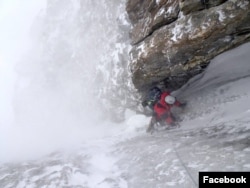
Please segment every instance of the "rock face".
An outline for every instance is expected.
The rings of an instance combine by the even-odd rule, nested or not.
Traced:
[[[133,46],[130,52],[132,79],[135,86],[140,92],[156,84],[160,84],[169,89],[176,89],[182,86],[190,78],[204,70],[212,58],[225,51],[237,46],[250,40],[250,0],[210,0],[205,7],[200,0],[128,0],[126,9],[133,27],[130,33],[131,42]]]

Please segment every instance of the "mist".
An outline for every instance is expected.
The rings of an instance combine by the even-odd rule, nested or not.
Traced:
[[[104,109],[103,104],[109,106],[106,98],[101,96],[104,90],[108,96],[107,87],[110,78],[110,70],[114,67],[107,65],[111,60],[108,53],[112,50],[114,56],[116,48],[120,50],[121,46],[115,47],[118,35],[117,15],[122,6],[114,2],[113,8],[103,2],[95,3],[91,1],[82,2],[74,0],[70,1],[51,1],[47,2],[43,0],[18,2],[19,1],[1,1],[1,26],[0,36],[1,40],[0,53],[0,88],[1,92],[0,123],[0,162],[15,161],[38,158],[57,150],[69,150],[93,139],[101,138],[114,133],[113,124],[108,119],[109,114]],[[107,16],[107,6],[111,10]]]

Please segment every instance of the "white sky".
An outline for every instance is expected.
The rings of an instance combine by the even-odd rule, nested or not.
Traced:
[[[46,0],[8,0],[0,0],[0,58],[1,64],[3,64],[3,60],[7,61],[7,59],[13,58],[14,53],[16,58],[16,56],[21,54],[26,47],[25,42],[27,40],[28,34],[29,29],[35,17],[38,13],[46,4]]]

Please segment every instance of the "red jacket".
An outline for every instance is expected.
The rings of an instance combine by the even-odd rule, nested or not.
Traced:
[[[176,100],[174,104],[172,105],[166,103],[165,101],[165,97],[171,94],[167,92],[163,92],[161,95],[159,102],[154,105],[154,110],[157,115],[158,119],[159,118],[163,115],[167,114],[171,115],[171,108],[174,106],[180,106],[181,104],[180,102]]]

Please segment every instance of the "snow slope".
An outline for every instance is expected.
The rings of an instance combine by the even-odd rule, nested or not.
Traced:
[[[225,53],[215,58],[204,73],[194,78],[175,94],[179,99],[188,102],[188,106],[183,113],[178,115],[184,120],[181,123],[181,128],[163,132],[159,132],[151,136],[147,135],[141,135],[118,144],[125,156],[119,163],[122,169],[126,169],[128,187],[162,188],[167,187],[197,187],[199,171],[250,171],[250,160],[249,156],[250,152],[250,92],[249,88],[250,76],[250,42],[231,51]],[[179,111],[175,110],[175,113]]]

